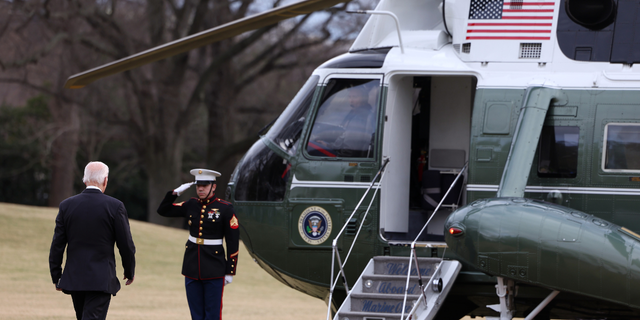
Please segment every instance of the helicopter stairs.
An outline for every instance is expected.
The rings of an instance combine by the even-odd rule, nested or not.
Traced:
[[[372,258],[355,284],[344,302],[335,315],[334,320],[401,320],[403,305],[405,320],[412,314],[412,319],[432,319],[436,314],[440,306],[446,297],[461,267],[460,262],[453,260],[443,260],[439,258],[418,258],[419,268],[426,294],[426,300],[422,294],[415,262],[411,266],[412,270],[407,293],[406,304],[404,300],[404,294],[407,278],[409,263],[409,257],[376,256]]]

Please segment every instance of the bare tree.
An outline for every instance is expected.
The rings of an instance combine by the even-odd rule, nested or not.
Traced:
[[[237,135],[228,119],[243,105],[255,111],[257,119],[263,119],[262,112],[273,114],[279,112],[286,104],[276,100],[271,92],[252,92],[251,96],[274,99],[274,103],[255,105],[244,91],[259,88],[263,79],[272,79],[270,88],[277,88],[285,72],[303,67],[309,72],[309,63],[316,64],[327,58],[328,48],[344,49],[344,37],[355,30],[330,30],[330,22],[341,19],[346,5],[339,6],[313,21],[309,15],[278,25],[267,26],[251,33],[210,45],[105,79],[82,90],[61,91],[63,74],[68,75],[139,52],[220,24],[241,18],[255,10],[277,6],[280,1],[240,0],[236,1],[218,0],[97,1],[83,0],[17,0],[1,5],[9,8],[16,18],[0,27],[0,38],[9,33],[25,46],[23,53],[6,56],[0,51],[0,66],[6,70],[16,70],[11,75],[0,79],[45,92],[55,97],[52,108],[59,109],[61,126],[76,135],[59,138],[62,144],[56,148],[61,159],[55,162],[74,166],[73,161],[63,156],[73,157],[82,136],[78,137],[78,108],[100,120],[96,122],[105,125],[105,140],[116,134],[124,134],[133,146],[148,175],[148,193],[149,221],[180,226],[183,222],[168,220],[155,214],[155,209],[165,193],[186,180],[183,164],[185,150],[195,148],[197,153],[202,152],[202,165],[216,168],[246,150],[255,137],[249,134]],[[25,27],[42,33],[37,39],[29,39]],[[192,125],[199,122],[209,129],[204,132],[193,132]],[[69,170],[53,166],[62,176],[70,177]],[[45,62],[55,71],[43,72],[38,68]],[[311,22],[316,32],[299,32]],[[315,51],[312,59],[304,59],[302,53]],[[256,128],[266,124],[261,120],[254,123]],[[302,82],[297,85],[279,86],[298,88]],[[45,78],[51,85],[43,85]]]
[[[68,64],[65,58],[65,47],[60,44],[68,40],[68,33],[64,30],[55,30],[47,27],[46,18],[49,12],[38,12],[39,7],[23,1],[9,2],[0,3],[0,20],[4,22],[0,29],[0,40],[3,44],[3,48],[0,52],[0,67],[4,82],[8,84],[5,88],[11,94],[5,103],[15,103],[26,100],[36,94],[43,93],[49,95],[48,103],[53,122],[46,129],[46,138],[42,147],[52,174],[48,195],[48,205],[57,206],[59,202],[72,194],[76,155],[80,130],[78,107],[58,84],[65,79]],[[24,169],[28,169],[28,161]]]

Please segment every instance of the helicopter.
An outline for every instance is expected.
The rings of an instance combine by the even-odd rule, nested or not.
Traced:
[[[636,18],[640,4],[626,0],[381,0],[374,10],[353,13],[371,15],[348,52],[319,65],[286,108],[239,161],[226,190],[226,199],[232,202],[241,223],[241,237],[253,259],[279,282],[327,302],[327,319],[457,319],[467,315],[510,319],[517,316],[529,319],[640,318],[640,295],[635,289],[640,280],[640,222],[638,209],[640,190],[640,77]],[[298,15],[320,10],[345,1],[335,0],[308,0],[280,7],[190,36],[70,77],[65,86],[77,89],[98,79]]]

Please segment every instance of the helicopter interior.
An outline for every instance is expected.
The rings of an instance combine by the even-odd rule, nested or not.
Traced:
[[[381,236],[391,242],[410,242],[416,238],[429,218],[434,215],[426,229],[417,241],[435,243],[444,242],[444,222],[447,216],[459,206],[465,204],[465,190],[466,180],[465,173],[461,171],[468,160],[471,124],[471,115],[476,85],[476,78],[471,76],[456,76],[438,75],[430,76],[396,75],[389,80],[389,93],[387,102],[383,156],[391,159],[381,194]],[[439,209],[435,210],[444,197]],[[459,173],[459,178],[452,187]]]

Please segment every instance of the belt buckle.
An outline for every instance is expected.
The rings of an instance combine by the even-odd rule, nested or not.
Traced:
[[[204,243],[204,239],[200,238],[196,238],[196,244],[201,245],[205,244]]]

